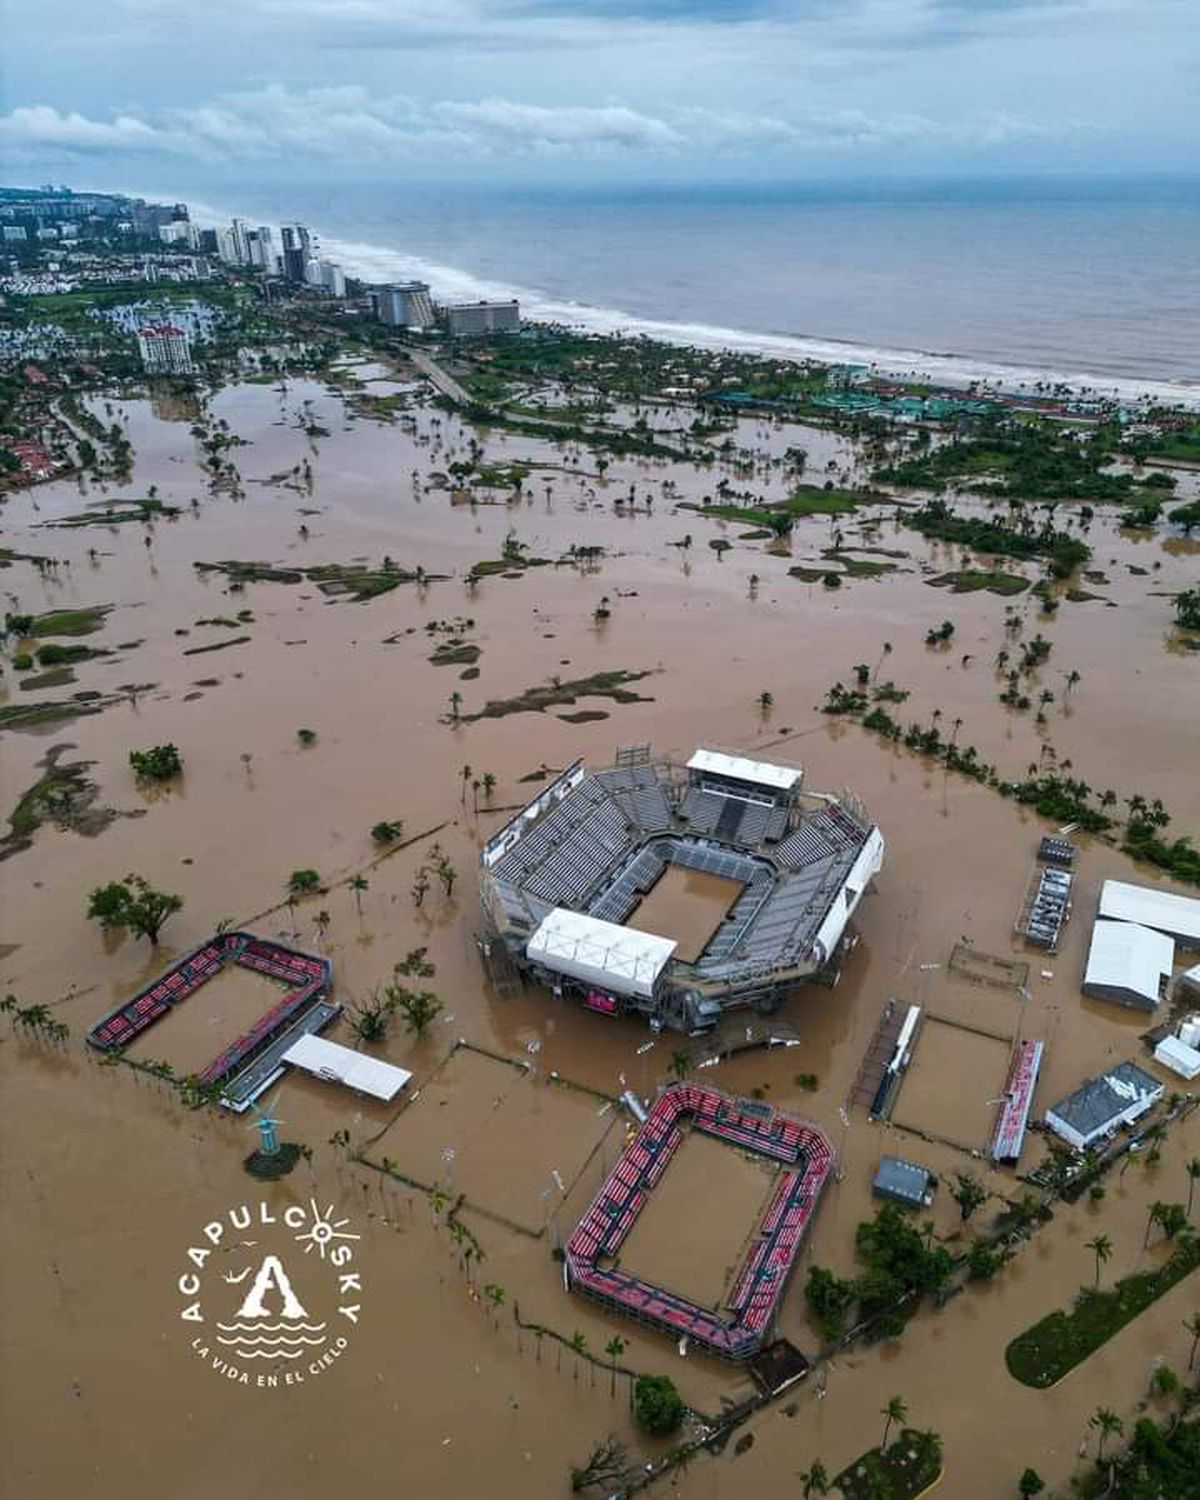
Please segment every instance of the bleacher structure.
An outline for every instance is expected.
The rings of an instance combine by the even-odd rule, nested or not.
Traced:
[[[881,866],[885,847],[882,835],[853,800],[803,792],[799,769],[698,749],[686,766],[652,759],[645,748],[638,757],[620,756],[613,767],[591,771],[579,760],[565,770],[485,844],[481,854],[481,899],[488,938],[500,938],[520,971],[608,1015],[636,1009],[656,1025],[693,1032],[714,1026],[722,1011],[752,1004],[767,1012],[778,1007],[792,986],[808,979],[834,980],[850,917]],[[671,864],[736,881],[742,889],[699,956],[689,963],[673,955],[665,961],[650,995],[635,993],[593,960],[605,924],[617,929],[630,918]],[[574,965],[562,939],[571,928],[556,915],[565,911],[592,918],[579,928],[590,958]],[[552,920],[556,939],[549,954],[537,934]]]
[[[192,950],[144,988],[97,1021],[86,1035],[89,1045],[104,1052],[120,1052],[149,1027],[186,1000],[227,965],[237,965],[268,976],[286,986],[280,1000],[255,1022],[248,1032],[229,1043],[197,1077],[197,1083],[220,1090],[221,1103],[240,1112],[282,1068],[277,1059],[299,1036],[324,1029],[342,1008],[328,999],[333,974],[331,961],[243,931],[224,932]]]
[[[832,1147],[820,1130],[774,1111],[773,1107],[733,1097],[703,1085],[688,1082],[666,1085],[640,1129],[612,1169],[564,1249],[567,1286],[675,1339],[686,1337],[719,1358],[740,1362],[753,1356],[769,1338],[776,1310],[834,1162]],[[650,1193],[664,1173],[689,1126],[782,1166],[765,1212],[720,1312],[622,1271],[619,1253]]]

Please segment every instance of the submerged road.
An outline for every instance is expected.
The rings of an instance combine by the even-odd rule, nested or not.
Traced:
[[[473,399],[465,389],[449,375],[427,354],[415,348],[409,347],[405,351],[413,363],[431,382],[438,391],[448,399],[458,405],[467,406],[472,404]]]

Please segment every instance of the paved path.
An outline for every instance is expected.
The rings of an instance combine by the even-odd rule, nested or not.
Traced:
[[[406,351],[413,364],[426,376],[440,393],[456,404],[466,406],[473,404],[473,398],[460,384],[449,375],[427,354],[410,346]]]

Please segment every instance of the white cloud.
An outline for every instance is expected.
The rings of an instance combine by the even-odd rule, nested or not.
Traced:
[[[748,156],[766,149],[793,154],[821,150],[849,151],[925,141],[976,147],[1050,134],[1048,127],[1004,113],[943,124],[913,113],[871,115],[859,109],[807,109],[766,114],[689,107],[652,115],[615,101],[599,105],[542,106],[492,96],[478,101],[418,102],[406,96],[377,96],[357,85],[299,90],[273,85],[260,90],[225,96],[195,108],[161,110],[145,116],[127,111],[104,121],[42,105],[21,107],[0,118],[0,141],[15,152],[77,155],[156,152],[225,161],[278,158],[299,153],[311,159],[379,162],[418,154],[473,159],[554,153],[669,156],[686,152],[719,153],[727,157]]]

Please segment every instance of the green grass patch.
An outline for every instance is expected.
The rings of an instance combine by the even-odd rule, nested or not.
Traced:
[[[24,677],[18,684],[20,690],[24,692],[33,691],[41,691],[67,685],[77,680],[73,668],[69,666],[59,666],[43,672]]]
[[[648,671],[633,672],[621,669],[596,673],[589,677],[567,681],[552,679],[549,683],[531,688],[513,698],[489,701],[479,713],[462,716],[464,723],[486,718],[499,718],[522,712],[544,712],[550,708],[562,705],[571,706],[583,697],[606,697],[623,704],[655,701],[631,690],[629,684],[639,681],[650,675]]]
[[[88,608],[55,610],[36,616],[29,631],[30,637],[67,636],[80,636],[90,634],[102,628],[106,616],[112,606],[96,606]]]
[[[481,656],[481,648],[474,643],[445,641],[439,644],[435,651],[428,659],[431,664],[439,666],[458,665],[473,665]]]
[[[219,651],[250,642],[252,638],[248,635],[244,635],[201,646],[185,649],[182,655],[191,656]]]
[[[941,1473],[941,1444],[935,1434],[919,1432],[905,1428],[886,1449],[874,1448],[865,1453],[834,1478],[832,1484],[849,1500],[914,1500],[936,1482]]]
[[[1052,1386],[1200,1265],[1200,1242],[1178,1242],[1170,1258],[1157,1270],[1130,1275],[1108,1290],[1083,1289],[1072,1312],[1056,1310],[1012,1340],[1005,1351],[1006,1366],[1015,1379],[1028,1386],[1043,1389]]]
[[[926,581],[929,586],[940,588],[948,588],[954,593],[966,593],[985,590],[1004,597],[1020,594],[1029,588],[1029,581],[1019,575],[1001,570],[976,570],[968,569],[944,573]]]

